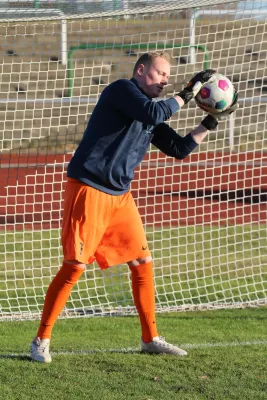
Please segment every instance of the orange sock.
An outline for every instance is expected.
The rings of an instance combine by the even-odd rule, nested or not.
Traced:
[[[84,268],[79,265],[68,264],[63,262],[63,264],[61,268],[50,284],[45,299],[44,307],[41,320],[39,329],[37,335],[39,337],[42,339],[51,338],[52,330],[54,325],[56,321],[67,301],[73,287],[77,282],[80,277],[84,271]]]
[[[155,302],[155,294],[153,276],[153,270],[152,261],[146,264],[142,264],[134,267],[129,267],[132,272],[132,286],[134,302],[138,312],[140,320],[142,332],[142,338],[144,342],[149,342],[154,338],[152,337],[158,336],[156,325]]]

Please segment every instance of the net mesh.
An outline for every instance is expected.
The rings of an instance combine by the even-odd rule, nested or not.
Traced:
[[[3,4],[0,25],[0,53],[1,57],[0,108],[0,317],[10,319],[39,317],[47,287],[62,262],[60,235],[63,190],[66,177],[66,167],[84,132],[87,122],[104,87],[115,79],[131,77],[133,67],[139,55],[148,50],[168,50],[172,56],[171,77],[163,97],[170,97],[179,91],[195,72],[211,67],[228,76],[238,88],[240,108],[229,121],[220,123],[217,133],[211,133],[192,155],[183,161],[174,160],[161,154],[153,146],[136,172],[131,188],[143,220],[154,261],[157,311],[236,307],[266,304],[267,276],[267,213],[266,60],[267,42],[265,2],[190,1],[186,2],[153,1],[51,2],[8,2]],[[95,263],[87,270],[73,291],[62,316],[66,317],[134,313],[129,272],[126,265],[115,266],[103,273]],[[182,137],[199,124],[204,114],[192,101],[168,122]]]

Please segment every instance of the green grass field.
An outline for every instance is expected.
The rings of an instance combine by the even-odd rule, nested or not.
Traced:
[[[222,227],[194,226],[148,230],[147,237],[153,255],[155,276],[157,291],[157,302],[163,306],[170,307],[181,306],[185,304],[194,305],[217,302],[225,302],[232,303],[265,300],[267,290],[267,233],[265,225],[251,225]],[[0,299],[1,311],[6,313],[23,311],[36,312],[41,310],[46,289],[62,262],[60,235],[58,230],[37,232],[30,231],[11,233],[0,232]],[[103,273],[97,265],[90,265],[72,294],[68,308],[91,308],[103,306],[112,307],[132,305],[131,288],[127,265],[113,267]]]
[[[49,399],[90,400],[172,400],[176,399],[197,400],[203,399],[222,400],[262,400],[267,398],[267,311],[264,307],[254,309],[244,309],[163,314],[158,315],[158,327],[161,334],[165,335],[168,340],[180,345],[188,351],[188,356],[183,358],[164,355],[144,355],[139,352],[140,340],[140,330],[137,317],[113,317],[60,320],[56,323],[51,347],[53,359],[52,365],[45,365],[30,361],[28,357],[29,344],[35,334],[38,325],[38,321],[12,322],[0,322],[1,349],[0,354],[0,400],[44,400]]]
[[[0,400],[66,399],[71,400],[170,400],[174,399],[199,400],[258,400],[267,399],[267,307],[228,310],[170,313],[158,313],[158,331],[170,341],[188,350],[188,356],[184,358],[165,356],[144,355],[140,353],[140,328],[137,316],[60,319],[55,326],[51,348],[53,359],[51,366],[31,362],[28,355],[30,343],[36,332],[38,321],[10,322],[0,320]],[[266,226],[255,225],[246,226],[212,227],[195,226],[161,230],[148,231],[148,238],[154,258],[157,300],[167,306],[187,304],[192,306],[207,302],[221,301],[230,302],[262,300],[266,299],[267,283],[267,241]],[[0,233],[0,249],[3,256],[0,262],[0,303],[2,312],[35,311],[41,309],[46,288],[61,263],[60,232],[56,231]],[[90,267],[74,290],[68,308],[123,305],[132,305],[130,286],[126,266],[117,266],[103,273],[99,268]]]

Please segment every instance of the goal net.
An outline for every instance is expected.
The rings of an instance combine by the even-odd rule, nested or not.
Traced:
[[[157,311],[162,311],[253,306],[267,304],[267,145],[266,108],[267,96],[267,2],[240,2],[197,0],[184,2],[159,0],[125,1],[56,1],[11,1],[0,4],[0,52],[1,56],[0,111],[0,319],[32,319],[40,316],[47,287],[62,263],[60,233],[62,210],[62,195],[66,179],[66,167],[81,138],[94,107],[106,85],[119,78],[131,78],[134,64],[140,55],[149,50],[169,51],[173,59],[169,84],[164,94],[167,99],[178,92],[194,73],[210,67],[229,77],[237,87],[240,97],[240,108],[229,121],[221,123],[189,157],[182,161],[166,157],[152,146],[136,173],[131,189],[141,214],[154,262]],[[96,264],[91,264],[74,288],[62,316],[67,317],[112,314],[121,315],[134,312],[128,265],[115,266],[103,272]],[[182,137],[199,124],[204,114],[192,101],[168,122]]]

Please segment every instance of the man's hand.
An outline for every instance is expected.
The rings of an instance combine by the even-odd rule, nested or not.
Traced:
[[[216,71],[212,69],[208,69],[198,73],[194,76],[190,80],[187,85],[181,92],[176,95],[177,96],[181,97],[184,102],[184,104],[187,104],[190,100],[196,96],[204,84],[210,80]]]
[[[234,99],[230,107],[226,110],[220,113],[212,114],[208,114],[201,123],[205,128],[209,130],[213,130],[217,128],[219,122],[228,118],[230,114],[232,114],[239,106],[238,102],[237,104],[238,98],[238,93],[236,89],[235,90],[234,95]]]

